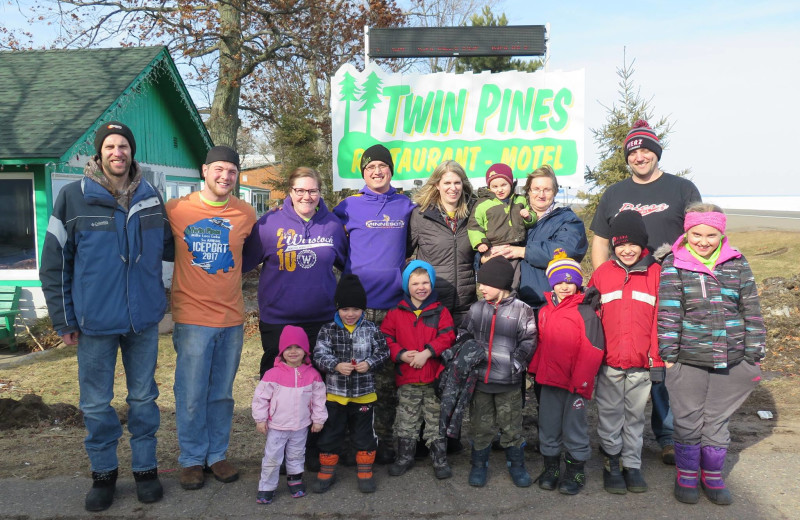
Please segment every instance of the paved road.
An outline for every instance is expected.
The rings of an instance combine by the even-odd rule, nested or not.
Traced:
[[[135,485],[131,477],[120,479],[113,507],[94,518],[138,519],[142,518],[165,519],[269,518],[292,519],[330,518],[345,519],[419,519],[463,520],[543,518],[571,520],[584,518],[616,520],[644,519],[723,518],[737,520],[797,518],[800,502],[796,494],[798,482],[795,469],[800,465],[800,454],[765,453],[754,445],[728,458],[729,478],[735,501],[733,506],[715,506],[703,497],[697,505],[680,504],[672,496],[673,469],[657,461],[653,450],[645,450],[644,473],[651,490],[645,494],[610,495],[603,490],[599,456],[595,455],[589,464],[587,486],[581,494],[570,497],[532,487],[526,489],[514,488],[506,471],[503,452],[492,452],[489,484],[484,488],[472,488],[466,483],[469,465],[467,454],[457,456],[454,461],[455,477],[444,481],[435,481],[428,462],[419,464],[402,477],[388,477],[385,467],[377,467],[378,491],[372,495],[360,494],[356,488],[355,468],[341,468],[341,478],[327,494],[293,499],[285,492],[283,478],[274,503],[268,506],[256,505],[257,468],[253,467],[237,482],[225,485],[210,479],[202,490],[185,491],[179,488],[176,472],[162,474],[166,495],[160,503],[145,505],[135,499]],[[89,478],[63,476],[38,481],[15,479],[0,480],[0,518],[47,519],[51,518],[72,519],[94,517],[83,510],[83,496],[90,486]],[[528,455],[530,467],[539,468],[538,455]]]
[[[750,210],[729,210],[725,209],[728,220],[728,231],[747,231],[766,230],[789,231],[800,232],[800,212],[778,211]]]

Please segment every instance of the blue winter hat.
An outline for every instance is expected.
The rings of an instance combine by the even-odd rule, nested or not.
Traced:
[[[435,284],[435,271],[431,264],[420,260],[413,260],[407,265],[402,274],[402,287],[405,294],[409,294],[408,288],[409,278],[413,271],[419,268],[424,268],[428,273],[432,288]]]

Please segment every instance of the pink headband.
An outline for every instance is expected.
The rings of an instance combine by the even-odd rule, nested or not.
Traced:
[[[726,217],[724,213],[718,212],[689,212],[685,214],[684,227],[684,231],[687,231],[694,226],[703,224],[708,225],[718,230],[724,234],[726,226]]]

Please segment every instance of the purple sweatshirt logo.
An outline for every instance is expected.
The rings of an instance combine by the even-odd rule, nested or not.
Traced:
[[[405,227],[405,220],[391,220],[390,215],[383,214],[383,220],[367,220],[365,224],[367,228],[374,229],[400,229]]]

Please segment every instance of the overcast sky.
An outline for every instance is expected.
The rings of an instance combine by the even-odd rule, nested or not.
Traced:
[[[586,69],[587,128],[598,128],[604,123],[605,109],[599,104],[610,105],[619,99],[616,70],[623,62],[623,49],[635,62],[633,79],[644,98],[651,98],[656,116],[665,115],[675,124],[669,147],[662,155],[661,168],[669,172],[691,167],[691,176],[703,195],[800,195],[800,162],[790,154],[797,153],[800,122],[800,1],[757,2],[734,0],[705,2],[677,0],[648,2],[594,1],[535,2],[527,0],[506,0],[495,10],[505,12],[511,25],[550,24],[549,70]],[[597,164],[596,149],[587,130],[587,165]]]
[[[605,120],[605,106],[618,101],[616,68],[622,66],[624,48],[630,61],[635,59],[633,80],[645,98],[651,99],[656,116],[667,115],[675,126],[661,161],[662,170],[673,172],[690,167],[692,178],[703,195],[800,195],[800,162],[791,153],[798,154],[797,130],[800,125],[800,2],[793,0],[758,2],[739,0],[714,1],[680,0],[641,2],[603,1],[563,1],[505,0],[494,11],[505,12],[511,25],[550,24],[549,70],[586,70],[586,163],[592,167],[599,161],[588,128],[599,128]],[[0,18],[5,26],[14,27],[19,19],[14,6],[1,2]],[[33,28],[46,41],[53,28]],[[21,0],[20,5],[30,4],[30,0]]]

